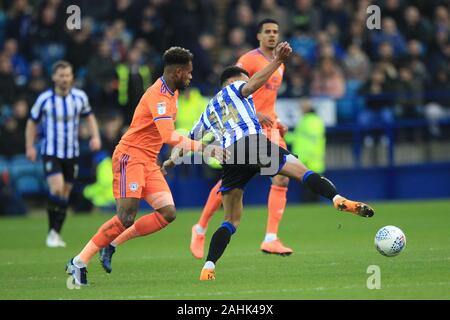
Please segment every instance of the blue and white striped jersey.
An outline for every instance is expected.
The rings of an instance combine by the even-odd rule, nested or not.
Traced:
[[[67,96],[63,97],[57,95],[53,89],[48,90],[40,94],[32,108],[30,114],[30,118],[36,122],[41,122],[42,126],[42,135],[41,154],[50,156],[54,156],[61,159],[71,159],[79,156],[79,140],[78,142],[80,116],[88,116],[92,111],[87,96],[84,91],[74,88],[72,88]]]
[[[191,131],[190,135],[191,139],[199,140],[204,136],[207,131],[211,131],[214,135],[216,141],[220,142],[223,148],[227,148],[241,138],[253,134],[263,133],[261,127],[256,115],[254,104],[251,96],[246,98],[241,96],[240,91],[242,87],[247,82],[241,81],[236,81],[222,89],[211,99],[202,115]]]

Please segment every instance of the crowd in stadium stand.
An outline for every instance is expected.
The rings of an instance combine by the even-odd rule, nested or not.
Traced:
[[[438,119],[449,114],[450,102],[449,64],[450,60],[450,0],[389,0],[379,1],[357,0],[231,0],[227,1],[189,0],[80,0],[76,1],[52,0],[4,0],[0,9],[0,155],[7,156],[24,153],[24,127],[29,109],[39,93],[52,85],[49,76],[52,63],[62,58],[73,64],[76,77],[76,85],[87,92],[94,110],[103,123],[104,144],[111,150],[120,136],[120,129],[131,120],[134,108],[144,91],[162,73],[161,54],[172,45],[185,46],[195,54],[192,86],[199,89],[203,96],[211,96],[218,88],[218,76],[224,66],[235,63],[239,56],[257,46],[256,27],[259,20],[269,17],[279,20],[282,38],[289,41],[295,53],[287,65],[284,84],[278,93],[282,97],[323,97],[337,101],[355,101],[357,96],[364,96],[362,111],[357,117],[340,117],[339,121],[356,121],[363,125],[373,122],[389,123],[397,119]],[[82,25],[80,30],[68,30],[66,9],[71,3],[81,7]],[[369,30],[366,25],[368,14],[366,10],[371,3],[381,7],[381,30]],[[337,103],[338,108],[347,106]]]

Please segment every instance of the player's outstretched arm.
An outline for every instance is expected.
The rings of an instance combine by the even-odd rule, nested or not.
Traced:
[[[247,97],[252,94],[262,86],[290,55],[293,52],[288,42],[282,42],[276,47],[274,60],[271,62],[264,68],[253,75],[250,79],[243,87],[241,91],[242,96]]]

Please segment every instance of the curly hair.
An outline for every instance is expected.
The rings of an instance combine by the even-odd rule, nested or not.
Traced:
[[[180,47],[172,47],[165,51],[165,52],[163,56],[164,64],[166,66],[178,64],[187,64],[191,61],[193,60],[193,54],[188,50],[184,48]]]
[[[244,69],[237,66],[229,66],[224,69],[220,77],[220,85],[223,86],[226,81],[231,78],[239,76],[242,74],[244,74],[248,77],[249,77],[249,73]]]

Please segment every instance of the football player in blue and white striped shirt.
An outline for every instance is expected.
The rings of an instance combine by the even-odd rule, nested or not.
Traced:
[[[274,60],[250,78],[245,70],[236,66],[226,68],[221,75],[221,82],[222,88],[210,102],[191,132],[191,137],[198,139],[202,137],[204,132],[211,131],[218,142],[231,153],[231,158],[223,163],[222,185],[220,189],[225,215],[225,221],[213,235],[210,244],[208,255],[200,276],[200,280],[215,280],[215,264],[222,255],[231,238],[239,224],[243,208],[242,202],[245,185],[257,174],[273,176],[280,174],[304,183],[313,191],[332,201],[338,210],[350,212],[363,217],[371,217],[374,213],[373,209],[363,203],[349,200],[339,195],[335,187],[329,180],[310,170],[298,159],[288,151],[270,141],[262,132],[251,96],[256,90],[260,88],[288,57],[292,51],[287,41],[279,44],[275,50]],[[164,161],[162,169],[164,171],[175,164],[175,158]],[[174,152],[173,156],[178,157],[180,152]]]
[[[37,151],[35,147],[35,141],[39,130],[41,134],[41,153],[43,160],[44,170],[49,187],[48,204],[49,230],[46,243],[48,247],[64,247],[65,244],[60,235],[66,215],[68,200],[74,182],[78,173],[77,159],[79,155],[79,131],[80,117],[85,117],[91,135],[90,146],[92,151],[100,150],[101,144],[100,136],[96,119],[92,111],[86,94],[82,91],[73,87],[73,74],[72,67],[67,61],[58,61],[52,67],[52,79],[55,87],[40,94],[32,108],[26,129],[26,154],[28,159],[35,162],[37,155]]]

